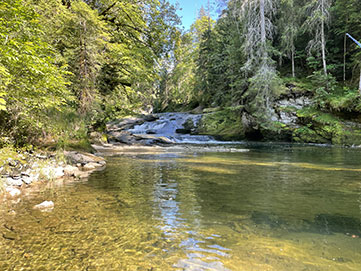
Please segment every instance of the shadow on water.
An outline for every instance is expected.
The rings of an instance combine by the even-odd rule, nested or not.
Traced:
[[[296,230],[295,230],[294,226],[289,223],[284,219],[277,215],[272,213],[254,211],[251,216],[251,220],[257,225],[264,226],[268,227],[272,229],[281,229],[286,230],[290,232],[294,231],[299,232],[308,232],[313,233],[324,234],[328,235],[338,233],[349,235],[361,236],[361,223],[360,219],[343,215],[335,214],[319,214],[315,216],[313,221],[303,220],[302,227]]]

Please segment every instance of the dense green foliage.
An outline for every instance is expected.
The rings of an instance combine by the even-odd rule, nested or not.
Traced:
[[[360,113],[360,63],[361,49],[350,39],[345,37],[348,32],[357,39],[361,39],[361,1],[331,0],[259,0],[255,1],[231,0],[227,1],[217,1],[224,6],[216,23],[202,31],[194,31],[194,27],[184,35],[195,35],[201,33],[201,38],[193,39],[192,53],[195,61],[186,63],[189,77],[195,79],[193,83],[183,87],[183,100],[178,97],[172,100],[172,93],[167,93],[168,104],[177,104],[191,101],[192,107],[199,105],[204,108],[217,106],[239,108],[238,115],[247,117],[255,133],[262,133],[263,138],[278,138],[299,141],[344,143],[335,135],[352,130],[341,124],[349,121],[358,122],[356,114]],[[281,111],[276,102],[285,97],[299,96],[294,92],[298,87],[307,88],[307,96],[311,98],[311,102],[306,109],[322,116],[327,113],[335,119],[333,123],[320,121],[316,118],[306,118],[294,107],[293,114],[299,116],[297,129],[279,122],[277,112]],[[199,17],[193,25],[196,26],[209,19],[207,14],[201,11]],[[168,77],[176,76],[177,66],[186,64],[181,61],[175,63]],[[323,125],[331,128],[332,132],[327,133],[316,128]],[[301,136],[310,132],[318,135],[312,139]],[[213,118],[209,118],[207,134],[212,130]],[[183,49],[190,46],[186,44],[179,44]],[[286,85],[292,86],[285,93]],[[213,117],[219,118],[220,113]],[[167,89],[172,90],[172,84]],[[165,97],[160,95],[160,101]],[[243,129],[241,123],[238,128]],[[175,53],[183,51],[179,49]]]
[[[180,21],[175,14],[175,8],[166,1],[150,0],[140,2],[133,0],[117,1],[103,0],[99,1],[63,0],[5,0],[0,3],[0,143],[21,144],[40,139],[57,141],[61,146],[69,139],[86,139],[89,128],[95,129],[101,127],[105,121],[114,118],[118,115],[133,113],[152,105],[160,76],[159,64],[165,56],[171,52],[179,32],[175,26]]]
[[[263,138],[271,138],[282,133],[287,134],[286,138],[298,141],[343,142],[318,127],[323,125],[331,128],[333,134],[341,134],[335,130],[347,130],[342,122],[359,120],[355,117],[361,110],[360,83],[361,49],[345,35],[349,33],[357,39],[361,39],[361,2],[357,0],[245,0],[216,1],[222,7],[216,22],[203,7],[190,29],[186,31],[180,29],[175,7],[165,0],[121,0],[2,0],[0,4],[0,143],[22,144],[34,141],[54,141],[60,146],[64,146],[74,139],[86,142],[91,130],[101,130],[107,121],[123,115],[155,111],[185,110],[197,108],[216,107],[229,108],[208,119],[222,123],[220,130],[231,131],[229,138],[238,138],[234,131],[240,131],[240,137],[257,132],[263,133]],[[285,96],[298,96],[294,91],[299,87],[307,89],[307,95],[313,100],[304,112],[315,112],[321,116],[331,115],[335,122],[325,122],[293,109],[293,114],[298,116],[300,121],[296,129],[280,123],[276,116],[283,110],[276,102]],[[204,128],[214,132],[219,129],[205,124]],[[321,139],[313,140],[306,137],[315,133]],[[245,120],[252,129],[245,134]],[[221,116],[231,118],[226,121],[219,120]],[[238,128],[227,129],[227,123]]]

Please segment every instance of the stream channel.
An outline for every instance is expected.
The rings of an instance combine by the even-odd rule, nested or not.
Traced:
[[[88,180],[69,183],[65,185],[45,187],[37,191],[33,191],[16,203],[9,201],[0,207],[0,270],[356,270],[361,270],[361,149],[323,146],[263,143],[243,143],[235,145],[226,145],[222,151],[208,147],[202,152],[202,147],[168,148],[114,154],[108,157],[106,170],[93,173]],[[45,200],[54,200],[55,208],[49,212],[42,212],[31,207]],[[248,148],[247,152],[237,151]]]

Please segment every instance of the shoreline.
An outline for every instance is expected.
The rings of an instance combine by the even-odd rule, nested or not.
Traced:
[[[58,157],[54,153],[46,152],[39,153],[29,152],[12,152],[0,167],[0,202],[14,201],[19,202],[23,196],[25,196],[34,191],[39,191],[44,187],[79,181],[86,179],[95,171],[102,170],[106,168],[106,162],[100,153],[93,154],[80,151],[62,151]],[[34,208],[43,209],[51,208],[51,204],[48,206],[34,206]]]

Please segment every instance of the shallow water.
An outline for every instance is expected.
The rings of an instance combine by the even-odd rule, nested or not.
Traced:
[[[310,146],[265,144],[261,145],[248,145],[250,152],[220,153],[189,151],[182,153],[130,154],[108,158],[106,171],[94,173],[88,181],[71,183],[34,192],[18,203],[8,203],[1,207],[0,234],[0,270],[361,270],[361,150]],[[40,212],[31,208],[44,200],[54,200],[55,208],[50,212]]]

